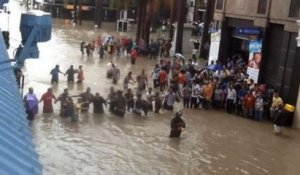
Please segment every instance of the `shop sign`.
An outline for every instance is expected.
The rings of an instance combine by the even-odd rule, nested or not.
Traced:
[[[209,55],[209,62],[207,63],[211,63],[211,61],[212,61],[216,62],[218,58],[220,45],[221,35],[221,30],[218,31],[211,34],[211,41]]]
[[[260,35],[261,32],[260,29],[256,28],[247,28],[240,27],[236,28],[236,33],[240,35],[253,35],[251,36],[256,35]]]
[[[257,83],[260,69],[262,56],[261,49],[262,51],[262,40],[258,40],[254,41],[250,41],[249,46],[249,57],[247,73],[251,79],[253,79],[255,83]]]

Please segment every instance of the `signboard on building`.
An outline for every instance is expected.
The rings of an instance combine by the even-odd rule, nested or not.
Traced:
[[[213,33],[211,33],[211,41],[209,55],[209,62],[208,62],[210,65],[211,61],[214,61],[215,63],[218,59],[219,50],[221,37],[221,30],[218,31]]]
[[[261,31],[260,30],[259,28],[251,28],[237,27],[236,30],[236,34],[245,35],[259,35]]]
[[[249,74],[249,78],[254,80],[255,83],[257,83],[260,69],[261,62],[262,56],[261,52],[262,48],[262,40],[252,40],[254,41],[250,41],[249,46],[249,58],[248,65],[247,74]]]
[[[74,9],[74,5],[70,4],[66,4],[68,5],[64,5],[64,8],[69,10],[73,10]],[[90,6],[83,5],[81,8],[82,11],[90,11],[91,10]]]

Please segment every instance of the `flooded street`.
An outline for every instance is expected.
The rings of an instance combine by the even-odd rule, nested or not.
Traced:
[[[128,112],[123,119],[110,114],[106,108],[103,115],[92,114],[92,109],[87,113],[81,113],[78,123],[71,122],[70,119],[60,118],[59,113],[59,102],[53,106],[55,111],[52,115],[42,114],[42,103],[38,115],[32,125],[32,129],[36,146],[45,175],[144,175],[209,175],[213,174],[220,175],[297,175],[300,171],[300,132],[296,130],[286,129],[283,136],[275,136],[272,132],[272,125],[267,122],[260,123],[247,119],[228,114],[223,111],[207,110],[183,110],[183,117],[187,126],[180,139],[169,139],[170,121],[175,113],[167,112],[160,114],[151,113],[146,117],[141,117]],[[98,92],[106,98],[112,83],[111,79],[106,79],[106,71],[110,58],[105,58],[103,62],[98,59],[98,55],[94,52],[94,57],[89,59],[81,56],[79,45],[82,40],[90,41],[100,35],[113,31],[112,24],[106,24],[107,28],[95,31],[92,25],[74,28],[69,24],[54,18],[52,40],[46,43],[39,44],[40,52],[40,59],[27,60],[24,69],[26,87],[23,93],[27,92],[28,87],[32,87],[39,98],[50,86],[50,71],[56,64],[60,64],[60,68],[64,73],[72,64],[77,69],[79,65],[83,65],[85,79],[83,84],[67,85],[67,78],[60,74],[60,83],[52,88],[56,96],[62,93],[64,88],[68,87],[70,95],[77,95],[84,91],[87,87],[91,87],[92,94]],[[135,78],[143,68],[148,72],[148,79],[151,83],[150,74],[156,62],[145,58],[138,58],[136,66],[131,66],[129,58],[112,58],[121,70],[121,78],[118,84],[113,87],[122,89],[122,82],[127,71],[132,71]],[[16,47],[17,39],[14,40],[11,47]],[[134,37],[134,32],[128,34]]]

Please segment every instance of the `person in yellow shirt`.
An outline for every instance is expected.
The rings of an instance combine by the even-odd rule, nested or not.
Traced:
[[[272,102],[272,104],[270,108],[270,117],[273,118],[274,118],[279,109],[280,106],[283,106],[283,101],[281,97],[278,96],[280,95],[276,92],[274,92]]]
[[[204,81],[203,92],[203,108],[208,109],[210,105],[213,93],[212,85],[207,81]]]

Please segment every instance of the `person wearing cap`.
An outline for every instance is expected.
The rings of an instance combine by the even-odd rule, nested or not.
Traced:
[[[180,137],[181,133],[183,129],[184,127],[185,129],[185,123],[181,117],[181,115],[182,115],[180,111],[176,112],[175,116],[171,121],[170,128],[171,126],[170,136],[168,137],[173,138],[175,137],[176,138]]]

